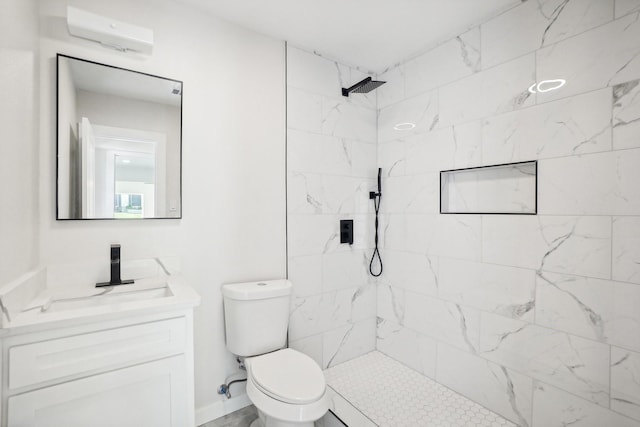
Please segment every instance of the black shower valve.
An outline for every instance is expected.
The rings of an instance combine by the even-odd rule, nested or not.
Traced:
[[[369,199],[375,199],[379,194],[379,193],[372,191],[370,192],[369,193]]]
[[[340,243],[353,244],[353,220],[340,220]]]

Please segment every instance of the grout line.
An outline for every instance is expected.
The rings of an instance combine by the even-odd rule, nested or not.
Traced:
[[[613,277],[613,266],[614,252],[613,247],[614,247],[613,243],[614,237],[614,227],[613,229],[614,216],[611,216],[610,219],[610,268],[609,277],[611,281],[614,281]]]

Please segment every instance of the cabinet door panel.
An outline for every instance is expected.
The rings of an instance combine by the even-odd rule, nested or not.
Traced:
[[[185,355],[173,357],[110,372],[57,385],[10,397],[8,403],[8,426],[30,427],[181,427],[186,426],[188,417],[186,394]]]
[[[14,389],[69,376],[109,369],[127,364],[139,363],[154,358],[159,358],[182,353],[186,342],[186,324],[185,317],[172,319],[94,332],[22,345],[12,346],[9,350],[9,388]]]

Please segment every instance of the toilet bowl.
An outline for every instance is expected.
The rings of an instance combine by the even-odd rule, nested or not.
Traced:
[[[245,359],[247,370],[247,394],[258,410],[259,417],[250,427],[312,427],[315,421],[322,417],[328,411],[328,401],[325,378],[319,366],[310,357],[292,349],[287,348],[270,353]]]

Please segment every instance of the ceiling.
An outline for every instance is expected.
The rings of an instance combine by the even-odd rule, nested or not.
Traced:
[[[481,23],[524,0],[178,0],[204,9],[224,19],[272,37],[285,40],[296,46],[313,51],[347,65],[358,67],[365,71],[380,72],[462,32],[466,29]]]

